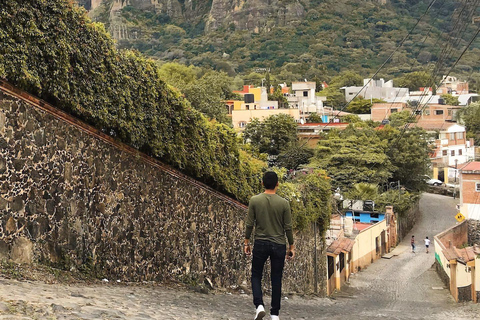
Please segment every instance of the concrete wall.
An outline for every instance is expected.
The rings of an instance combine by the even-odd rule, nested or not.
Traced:
[[[355,239],[355,243],[352,249],[352,271],[355,272],[364,268],[371,264],[375,260],[380,258],[381,248],[381,242],[380,245],[380,250],[377,255],[376,248],[376,239],[378,236],[381,240],[381,232],[387,230],[386,220],[382,221],[377,223],[368,228],[363,230],[357,235]],[[385,237],[386,242],[389,238]],[[385,248],[387,246],[385,241]]]
[[[67,269],[76,268],[96,276],[132,281],[152,280],[165,281],[172,279],[196,282],[207,276],[216,286],[227,287],[249,283],[249,260],[242,253],[245,206],[144,155],[38,100],[13,88],[3,87],[0,93],[0,257],[22,263],[41,262]],[[314,245],[313,228],[296,235],[299,259],[286,265],[284,288],[286,292],[314,292]],[[325,264],[323,243],[320,234],[317,239],[317,292],[325,292]]]

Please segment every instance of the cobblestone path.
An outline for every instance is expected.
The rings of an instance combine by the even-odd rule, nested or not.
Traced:
[[[253,309],[250,296],[245,294],[231,294],[219,292],[212,294],[203,294],[179,289],[148,285],[132,285],[104,284],[86,285],[46,284],[42,282],[18,281],[0,277],[0,319],[173,319],[253,319]],[[402,253],[390,259],[381,259],[365,270],[353,276],[346,288],[332,298],[304,298],[296,296],[290,297],[282,302],[281,319],[435,319],[480,319],[480,305],[470,303],[456,304],[431,266],[434,261],[433,253],[426,254],[420,244],[416,254],[412,254],[409,250],[408,238],[396,249]],[[427,234],[431,238],[440,231],[454,224],[455,202],[452,198],[437,195],[427,194],[422,197],[421,204],[422,214],[412,232],[416,237],[418,245]]]

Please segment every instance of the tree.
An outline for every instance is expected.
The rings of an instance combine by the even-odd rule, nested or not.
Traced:
[[[284,114],[280,114],[276,115],[270,116],[262,122],[257,119],[253,119],[246,127],[243,134],[244,141],[250,143],[262,153],[265,153],[276,156],[287,147],[289,143],[297,140],[297,124],[292,116]]]
[[[290,169],[298,169],[301,165],[306,164],[309,162],[314,153],[312,149],[303,144],[300,144],[297,140],[288,144],[282,151],[277,158],[276,165]]]
[[[353,186],[353,188],[346,194],[349,199],[360,200],[375,200],[378,196],[378,185],[374,184],[366,183],[358,183]]]
[[[422,71],[418,71],[410,73],[404,75],[404,76],[394,79],[395,86],[409,89],[412,91],[418,91],[422,87],[433,87],[434,83],[432,77],[428,72]]]
[[[342,132],[331,132],[326,139],[319,141],[313,158],[309,166],[320,168],[326,170],[328,175],[332,178],[332,186],[339,187],[343,190],[349,190],[354,184],[363,182],[367,183],[380,184],[384,183],[392,176],[392,172],[394,168],[385,152],[388,146],[387,141],[380,140],[373,128],[356,128],[351,125]]]
[[[197,67],[184,65],[176,63],[166,63],[161,66],[159,70],[160,77],[169,84],[175,87],[181,91],[194,108],[205,114],[208,118],[213,119],[226,124],[230,123],[223,101],[233,97],[232,88],[234,80],[224,72],[210,71],[203,74],[203,76],[199,77],[203,70]]]
[[[315,112],[313,113],[311,113],[307,119],[307,122],[310,123],[323,123],[322,117]]]
[[[463,123],[466,127],[467,137],[471,138],[475,138],[475,144],[480,143],[480,102],[475,102],[461,109],[457,114],[457,119]]]
[[[370,114],[372,105],[374,103],[384,103],[386,102],[380,99],[363,99],[362,97],[358,97],[354,99],[347,105],[346,112],[350,112],[356,114]]]
[[[392,127],[403,127],[407,124],[416,122],[416,120],[414,116],[412,116],[412,112],[408,110],[402,110],[404,111],[393,113],[391,114],[389,118],[390,124]]]
[[[444,101],[446,105],[457,106],[459,105],[459,101],[458,96],[454,96],[450,94],[445,94],[441,95],[441,98],[445,100]]]
[[[406,130],[400,130],[386,125],[383,129],[377,131],[379,138],[387,142],[388,148],[384,151],[393,166],[392,175],[389,181],[398,181],[409,190],[422,190],[425,184],[423,177],[429,172],[431,163],[429,154],[430,155],[432,148],[428,141],[430,141],[429,136],[423,129],[417,127]]]
[[[346,71],[341,73],[337,76],[333,77],[329,85],[329,87],[334,87],[338,88],[352,86],[361,86],[363,83],[363,77],[358,74],[354,72],[350,71]]]
[[[280,109],[290,108],[289,107],[288,101],[287,99],[283,94],[280,88],[278,86],[277,88],[273,94],[268,93],[268,100],[274,101],[278,101],[278,105]]]
[[[280,184],[277,193],[289,201],[291,207],[293,224],[295,229],[303,229],[308,226],[312,222],[316,222],[321,234],[328,228],[332,211],[330,179],[326,175],[325,171],[316,169],[310,174],[302,175],[293,181]]]
[[[198,80],[198,76],[201,72],[201,68],[196,67],[192,66],[187,66],[179,63],[169,62],[171,63],[166,63],[160,66],[159,71],[159,76],[167,83],[177,88],[182,91],[189,85],[193,84]]]
[[[358,115],[350,114],[351,115],[346,115],[341,117],[341,121],[344,122],[349,123],[353,123],[351,124],[362,122],[362,121]]]

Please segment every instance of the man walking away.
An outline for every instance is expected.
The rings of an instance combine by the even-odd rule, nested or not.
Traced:
[[[426,253],[429,253],[429,249],[430,241],[427,235],[426,238],[424,240],[426,249]]]
[[[415,253],[415,242],[414,235],[412,235],[411,240],[412,253]]]
[[[271,266],[271,280],[272,294],[270,314],[272,320],[279,320],[279,313],[281,301],[281,291],[283,270],[285,262],[286,252],[286,238],[288,238],[289,247],[288,251],[287,260],[292,260],[295,256],[295,250],[293,237],[291,211],[288,201],[275,194],[278,187],[278,178],[275,172],[266,172],[263,177],[263,184],[265,192],[254,196],[250,199],[246,223],[244,246],[244,253],[249,257],[252,253],[250,242],[250,238],[254,227],[255,228],[251,280],[253,299],[256,310],[255,320],[263,319],[265,315],[262,288],[262,278],[264,265],[268,258],[270,258]]]

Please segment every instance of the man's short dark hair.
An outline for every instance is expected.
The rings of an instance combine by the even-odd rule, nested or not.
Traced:
[[[266,171],[263,177],[263,184],[266,189],[271,190],[275,189],[276,186],[278,182],[278,177],[276,173],[272,171],[268,171],[267,173]]]

